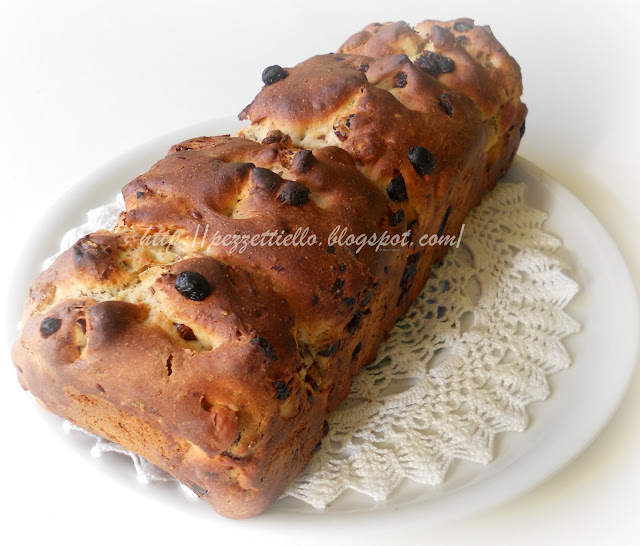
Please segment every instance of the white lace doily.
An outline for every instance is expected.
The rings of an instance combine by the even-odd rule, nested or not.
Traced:
[[[526,205],[523,197],[525,185],[501,182],[468,217],[460,249],[451,249],[407,314],[397,323],[374,364],[363,370],[354,380],[350,395],[339,409],[328,415],[329,433],[307,468],[284,492],[318,508],[323,508],[349,488],[381,501],[405,478],[429,485],[441,484],[454,458],[488,464],[494,457],[493,443],[496,433],[525,430],[528,420],[526,405],[549,396],[548,375],[568,367],[571,360],[560,340],[579,329],[579,325],[562,310],[578,291],[578,285],[563,272],[563,265],[555,255],[562,242],[541,230],[547,215]],[[70,247],[79,237],[98,229],[111,229],[123,205],[121,201],[89,212],[89,222],[65,235],[61,250]],[[115,451],[131,455],[141,482],[173,479],[147,461],[106,440],[98,439],[92,452]]]

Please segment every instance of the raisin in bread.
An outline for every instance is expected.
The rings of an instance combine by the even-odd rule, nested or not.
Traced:
[[[421,291],[433,265],[441,259],[447,247],[417,245],[423,234],[457,235],[465,217],[510,165],[522,136],[526,109],[522,103],[520,69],[487,28],[461,18],[452,22],[426,21],[413,28],[403,22],[369,26],[346,41],[336,54],[314,57],[292,68],[270,67],[262,74],[266,85],[240,116],[250,122],[238,135],[195,138],[172,147],[167,156],[123,188],[126,206],[115,229],[86,235],[35,280],[26,298],[22,331],[12,353],[20,382],[45,408],[148,459],[193,489],[225,517],[242,518],[262,513],[303,469],[326,432],[325,415],[346,397],[354,373],[372,361],[384,337]],[[412,243],[386,251],[327,243],[336,225],[358,235],[403,234]],[[315,245],[270,244],[260,233],[294,234],[299,227],[318,236]],[[215,232],[253,239],[243,252],[228,245],[210,243]],[[169,230],[172,245],[145,244],[145,237]]]

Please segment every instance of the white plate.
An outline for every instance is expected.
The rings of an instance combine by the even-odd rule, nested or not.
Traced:
[[[145,490],[145,496],[158,498],[174,507],[176,517],[188,515],[191,530],[231,532],[236,539],[244,533],[261,533],[264,538],[288,535],[305,536],[305,545],[360,536],[364,528],[373,534],[392,531],[396,538],[418,536],[427,528],[487,510],[518,496],[546,480],[565,466],[593,440],[609,420],[622,397],[633,369],[638,341],[638,310],[633,283],[623,260],[612,239],[588,209],[553,178],[518,156],[507,176],[509,180],[527,182],[527,202],[551,215],[544,228],[561,236],[569,253],[564,257],[572,267],[571,275],[580,285],[580,291],[566,310],[583,325],[581,332],[564,340],[573,360],[572,368],[550,377],[552,394],[546,401],[529,405],[530,425],[525,433],[509,433],[497,435],[495,461],[486,466],[459,461],[452,467],[444,484],[435,488],[406,482],[384,503],[376,503],[358,493],[348,493],[323,512],[290,498],[279,501],[262,516],[241,522],[232,522],[216,515],[202,502],[191,501],[182,496],[175,487],[157,484],[147,486],[135,484],[133,466],[125,457],[106,457],[101,465],[96,462],[96,472],[107,472],[120,482],[123,496],[132,487]],[[84,222],[87,210],[111,202],[124,184],[146,170],[175,143],[190,137],[233,132],[241,125],[234,118],[224,118],[174,132],[137,148],[100,169],[71,188],[39,222],[38,236],[25,244],[14,284],[13,300],[9,302],[10,324],[15,324],[20,316],[23,296],[44,259],[57,251],[60,239],[67,230]],[[63,434],[59,418],[47,416],[42,420],[60,429],[60,442],[73,445],[76,457],[88,457],[87,439],[78,433]],[[17,334],[12,328],[8,333],[12,342]]]

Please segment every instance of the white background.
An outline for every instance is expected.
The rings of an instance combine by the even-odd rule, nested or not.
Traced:
[[[637,170],[640,152],[639,18],[633,18],[629,2],[491,2],[329,1],[301,3],[271,1],[257,2],[45,2],[0,3],[0,180],[2,188],[3,297],[32,223],[74,182],[121,153],[160,134],[197,122],[239,112],[259,90],[261,69],[270,64],[290,66],[314,54],[334,51],[347,37],[369,22],[403,19],[414,23],[426,18],[473,17],[480,24],[487,24],[522,66],[526,102],[530,111],[521,153],[569,188],[594,212],[616,240],[639,287],[640,179]],[[242,522],[229,534],[212,523],[207,535],[195,534],[185,513],[176,513],[141,487],[123,488],[95,469],[98,462],[79,457],[53,434],[16,382],[7,347],[3,345],[0,369],[0,410],[3,417],[0,468],[3,474],[0,498],[0,537],[19,536],[27,544],[62,538],[69,544],[143,541],[148,544],[183,543],[244,543]],[[497,510],[424,534],[430,544],[628,544],[640,541],[640,433],[640,378],[636,372],[626,396],[609,426],[583,454],[545,485]],[[286,542],[307,544],[321,537],[321,529]],[[362,541],[374,544],[381,530],[362,528]],[[260,536],[260,543],[282,542],[274,537]],[[40,447],[49,441],[54,445],[46,454]]]

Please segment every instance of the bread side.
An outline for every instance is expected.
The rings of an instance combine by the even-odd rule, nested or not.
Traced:
[[[12,351],[20,381],[44,407],[149,459],[187,484],[224,516],[240,518],[258,514],[269,506],[304,467],[324,434],[324,416],[348,394],[351,377],[374,357],[385,335],[422,289],[432,266],[440,260],[447,247],[416,245],[422,234],[457,234],[467,213],[508,167],[518,145],[527,109],[520,102],[520,70],[488,30],[461,19],[449,23],[423,22],[414,29],[403,23],[370,26],[347,41],[337,54],[316,57],[279,73],[240,115],[252,123],[239,136],[201,137],[174,146],[167,156],[124,188],[126,208],[115,230],[98,232],[82,239],[35,280],[26,299],[22,334]],[[266,232],[293,233],[300,227],[316,235],[322,246],[247,246],[244,251],[210,243],[203,233],[229,233],[249,237]],[[338,225],[355,234],[410,233],[411,245],[385,251],[326,245],[329,233]],[[169,230],[174,235],[170,246],[142,244],[147,236]]]

